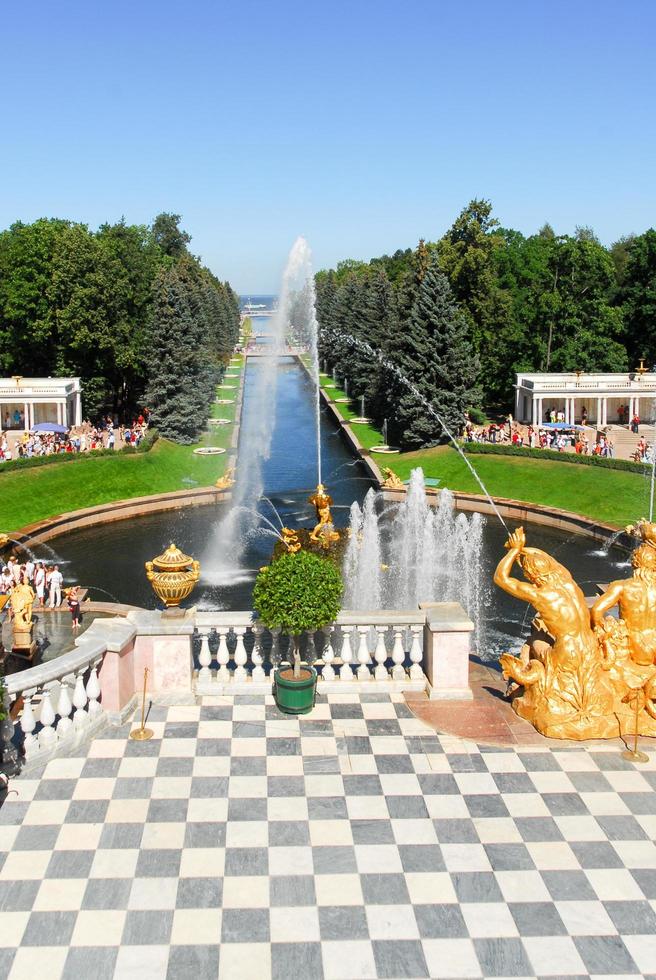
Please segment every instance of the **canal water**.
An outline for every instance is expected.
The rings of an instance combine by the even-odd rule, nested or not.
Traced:
[[[91,599],[112,599],[154,609],[155,599],[144,572],[144,562],[161,552],[172,541],[207,566],[213,561],[212,549],[221,548],[214,528],[225,512],[223,504],[146,516],[70,533],[51,543],[62,561],[66,584],[77,582],[89,588]],[[280,360],[275,398],[275,422],[270,457],[263,462],[263,483],[269,502],[262,500],[259,511],[274,523],[294,527],[314,525],[314,509],[307,500],[317,483],[316,442],[312,383],[303,369],[292,357]],[[505,651],[517,652],[526,634],[532,617],[531,608],[506,595],[492,584],[493,569],[504,551],[506,532],[497,520],[488,516],[485,521],[481,573],[489,584],[484,625],[485,649],[479,652],[488,660]],[[594,594],[596,583],[628,575],[627,556],[613,549],[608,557],[601,556],[594,543],[576,535],[568,536],[554,530],[527,525],[528,544],[545,549],[568,567],[586,594]],[[337,527],[347,526],[350,505],[355,499],[361,503],[372,484],[362,463],[356,460],[332,416],[323,409],[321,420],[321,438],[324,481],[334,500],[333,513]],[[250,610],[253,584],[258,569],[269,561],[274,538],[258,535],[249,539],[237,573],[215,586],[202,579],[191,600],[203,609]],[[243,413],[252,411],[258,371],[263,369],[260,359],[250,358],[246,372]]]

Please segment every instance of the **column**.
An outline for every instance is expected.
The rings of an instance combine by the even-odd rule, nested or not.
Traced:
[[[636,396],[634,399],[634,414],[640,417],[640,398]]]
[[[570,399],[567,397],[565,397],[564,412],[564,420],[566,424],[570,424]]]
[[[59,424],[63,424],[62,421],[62,407],[61,402],[58,401],[56,404],[57,412],[57,423]]]
[[[29,406],[28,402],[24,402],[24,429],[29,432],[30,426]]]
[[[540,400],[533,395],[532,398],[532,424],[535,428],[539,423]]]
[[[597,399],[597,406],[595,420],[597,427],[601,426],[602,412],[602,400],[599,396]]]
[[[634,413],[634,399],[632,395],[629,400],[629,418],[628,420],[630,425],[632,421]]]
[[[79,390],[75,394],[75,425],[79,427],[82,423],[82,413],[81,394]]]
[[[423,666],[430,684],[429,699],[443,699],[471,700],[473,696],[469,683],[469,656],[474,625],[469,619],[463,608],[457,603],[421,603],[420,608],[426,608],[426,618],[424,630]]]
[[[606,396],[602,400],[602,425],[606,427],[608,423],[607,418],[608,400]]]

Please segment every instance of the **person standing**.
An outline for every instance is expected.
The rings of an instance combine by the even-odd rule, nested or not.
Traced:
[[[72,620],[72,630],[75,631],[79,628],[80,608],[80,603],[78,590],[76,586],[72,586],[69,590],[67,600]]]
[[[63,581],[63,577],[58,565],[55,565],[50,577],[49,584],[49,604],[50,608],[54,608],[60,606],[62,601],[62,596],[61,592]]]
[[[34,576],[34,586],[38,603],[44,605],[45,590],[46,584],[46,572],[43,562],[39,561],[36,565]]]

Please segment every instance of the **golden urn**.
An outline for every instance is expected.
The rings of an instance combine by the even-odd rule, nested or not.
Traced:
[[[145,563],[146,574],[157,597],[163,602],[166,607],[176,607],[190,595],[200,576],[200,563],[180,551],[175,544],[171,543],[164,553]]]

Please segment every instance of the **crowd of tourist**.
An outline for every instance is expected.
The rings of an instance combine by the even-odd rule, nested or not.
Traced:
[[[5,604],[5,609],[10,622],[13,616],[13,609],[11,599],[12,594],[17,587],[28,587],[37,606],[56,609],[66,604],[71,614],[71,627],[74,632],[79,629],[81,621],[80,592],[77,586],[73,585],[67,589],[63,589],[63,576],[58,564],[47,564],[43,561],[30,558],[22,564],[13,555],[2,568],[0,575],[0,594],[8,597],[10,601]]]
[[[117,425],[111,417],[102,418],[95,426],[88,419],[80,426],[73,427],[65,433],[58,433],[43,431],[25,432],[13,441],[9,439],[6,430],[0,439],[0,463],[15,459],[47,456],[62,454],[82,453],[95,450],[121,448],[125,446],[139,446],[148,428],[149,410],[145,409],[129,424]]]

